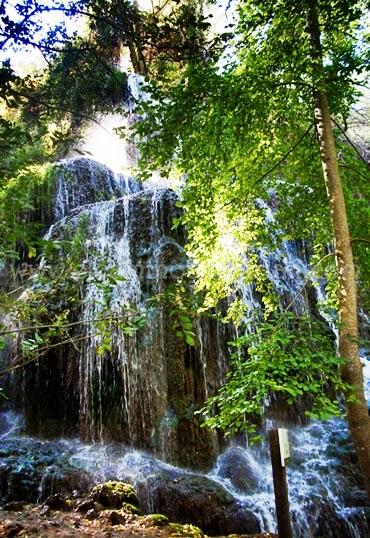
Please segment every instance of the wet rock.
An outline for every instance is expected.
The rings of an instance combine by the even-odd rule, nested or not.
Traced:
[[[348,491],[344,492],[345,504],[349,507],[370,507],[370,501],[368,496],[365,490],[361,489],[358,487],[354,487]]]
[[[153,479],[149,489],[152,503],[155,510],[166,515],[172,521],[180,523],[191,523],[200,527],[203,531],[212,536],[216,535],[237,533],[238,534],[248,533],[252,534],[260,532],[260,526],[258,520],[250,510],[244,508],[223,488],[205,477],[197,476],[184,476],[171,481],[161,478]]]
[[[46,499],[44,504],[53,510],[69,511],[71,510],[73,505],[71,500],[66,499],[61,495],[58,493],[50,496]]]
[[[325,502],[320,498],[312,497],[304,509],[308,514],[307,520],[311,532],[310,536],[314,538],[320,538],[324,537],[333,538],[353,538],[353,527],[357,528],[358,536],[368,536],[370,530],[369,525],[369,521],[366,516],[365,509],[360,509],[357,511],[338,511],[329,499]]]
[[[46,516],[50,515],[51,511],[51,510],[49,506],[43,506],[41,510],[40,511],[40,515],[42,516]]]
[[[3,507],[2,507],[4,511],[20,511],[24,508],[25,504],[25,502],[19,501],[12,501],[3,505]]]
[[[59,467],[56,463],[43,474],[43,493],[42,497],[44,498],[51,493],[56,491],[64,495],[70,495],[72,491],[78,488],[81,493],[85,493],[91,486],[91,480],[87,474],[80,470],[73,469],[68,462],[66,464]]]
[[[133,487],[129,484],[116,481],[109,481],[104,484],[95,486],[92,491],[92,499],[107,508],[121,508],[125,502],[135,506],[139,506],[139,501],[136,493]]]
[[[217,469],[218,475],[223,478],[229,479],[233,486],[244,492],[250,492],[254,490],[258,487],[258,479],[257,470],[253,468],[253,461],[248,453],[239,447],[232,447],[225,452],[219,459]]]
[[[76,207],[122,196],[131,192],[135,192],[140,189],[139,185],[131,178],[127,178],[126,182],[122,176],[116,180],[112,171],[106,166],[91,159],[83,157],[66,159],[59,162],[54,165],[55,188],[53,214],[54,219],[58,220],[69,214]]]
[[[89,520],[94,520],[98,518],[99,514],[93,507],[92,509],[88,510],[84,517]]]
[[[69,458],[73,450],[69,453],[63,444],[51,441],[45,442],[24,438],[6,439],[0,442],[1,459],[0,472],[0,496],[4,503],[15,502],[24,502],[35,503],[57,493],[68,497],[76,489],[80,494],[86,492],[91,486],[91,481],[86,473],[71,466]]]

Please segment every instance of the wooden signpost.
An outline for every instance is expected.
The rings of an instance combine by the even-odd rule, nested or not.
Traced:
[[[276,508],[278,531],[279,538],[293,538],[290,516],[289,507],[288,490],[286,478],[286,470],[285,466],[286,460],[290,455],[287,429],[278,428],[280,429],[273,429],[269,431],[269,441],[272,466]]]

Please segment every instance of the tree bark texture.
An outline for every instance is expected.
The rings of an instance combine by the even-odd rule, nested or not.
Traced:
[[[329,106],[323,74],[323,64],[318,14],[315,0],[308,0],[307,19],[307,26],[310,42],[310,52],[315,74],[314,90],[313,95],[315,117],[319,141],[322,166],[329,202],[333,229],[335,253],[339,290],[339,353],[346,361],[342,368],[342,379],[355,387],[356,404],[352,402],[347,397],[346,408],[349,427],[355,448],[365,487],[370,498],[370,422],[363,387],[363,368],[359,358],[358,337],[358,319],[356,278],[350,234],[344,197],[340,176]]]

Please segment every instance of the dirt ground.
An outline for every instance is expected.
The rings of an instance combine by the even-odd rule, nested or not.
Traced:
[[[74,511],[69,512],[51,511],[42,507],[30,505],[23,507],[21,511],[0,512],[0,537],[8,538],[17,537],[46,537],[81,538],[85,537],[158,538],[175,538],[179,537],[194,538],[207,538],[198,528],[191,525],[183,525],[173,524],[166,521],[156,521],[150,516],[139,516],[115,510],[106,511],[96,519],[90,520],[81,514]],[[230,534],[228,538],[252,538],[252,535],[235,535]],[[253,538],[273,538],[271,534],[253,535]]]

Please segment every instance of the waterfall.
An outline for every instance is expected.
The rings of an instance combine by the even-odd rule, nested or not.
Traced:
[[[178,197],[172,190],[150,184],[144,188],[132,178],[113,173],[107,167],[86,158],[74,158],[56,163],[53,214],[60,217],[50,228],[45,237],[50,240],[62,240],[75,235],[82,225],[84,237],[82,266],[89,276],[82,291],[82,303],[74,306],[74,317],[80,324],[72,335],[77,337],[77,345],[68,344],[26,368],[22,381],[16,389],[16,399],[25,403],[26,430],[34,435],[57,436],[77,434],[87,441],[119,441],[138,448],[146,449],[171,462],[198,468],[210,466],[218,451],[217,437],[200,427],[193,414],[222,381],[225,370],[226,332],[215,320],[203,318],[197,321],[198,345],[193,349],[175,335],[170,304],[148,307],[148,300],[162,293],[182,275],[189,263],[184,252],[185,235],[183,229],[172,230],[172,219],[179,216]],[[137,329],[132,331],[123,324],[113,324],[110,337],[110,349],[103,353],[98,352],[101,339],[96,320],[107,315],[106,291],[102,283],[112,269],[116,278],[110,288],[108,312],[110,316],[138,315],[146,318]]]
[[[201,317],[195,321],[196,347],[191,347],[176,336],[170,306],[148,308],[148,299],[162,292],[184,273],[189,263],[184,251],[185,230],[172,228],[173,218],[180,215],[177,205],[178,196],[171,189],[150,185],[144,187],[130,176],[112,172],[107,166],[85,157],[76,157],[57,162],[52,213],[54,222],[45,236],[49,239],[62,239],[86,222],[83,266],[90,275],[83,291],[83,300],[74,313],[84,328],[79,350],[69,345],[26,367],[20,377],[13,379],[12,398],[21,403],[14,407],[25,414],[25,421],[13,410],[3,414],[0,423],[0,443],[4,459],[3,476],[14,477],[10,489],[1,491],[2,498],[11,498],[28,472],[29,500],[41,500],[54,488],[82,487],[86,484],[116,478],[133,482],[138,489],[143,507],[152,512],[165,510],[172,518],[200,524],[209,533],[276,531],[271,467],[266,446],[255,447],[228,446],[215,435],[199,427],[193,413],[224,381],[227,368],[229,328],[211,319]],[[304,538],[321,536],[361,538],[367,536],[366,510],[368,506],[353,459],[353,450],[344,419],[332,419],[289,429],[292,455],[287,472],[295,536]],[[294,309],[298,314],[317,311],[323,295],[322,283],[313,280],[305,285],[310,268],[303,243],[287,241],[273,255],[260,248],[259,257],[284,306],[294,301]],[[114,314],[131,311],[146,315],[146,323],[129,335],[123,326],[115,325],[111,337],[111,350],[98,354],[99,339],[95,321],[104,311],[104,292],[99,284],[100,275],[114,267],[119,277],[112,288],[109,307]],[[260,300],[252,287],[240,284],[240,295],[251,308],[259,308]],[[141,91],[139,78],[130,81],[131,114]],[[364,360],[368,397],[370,392],[370,363],[364,352]],[[201,505],[210,512],[209,521],[202,516]],[[55,440],[40,441],[45,435]],[[267,207],[267,218],[274,218]]]

